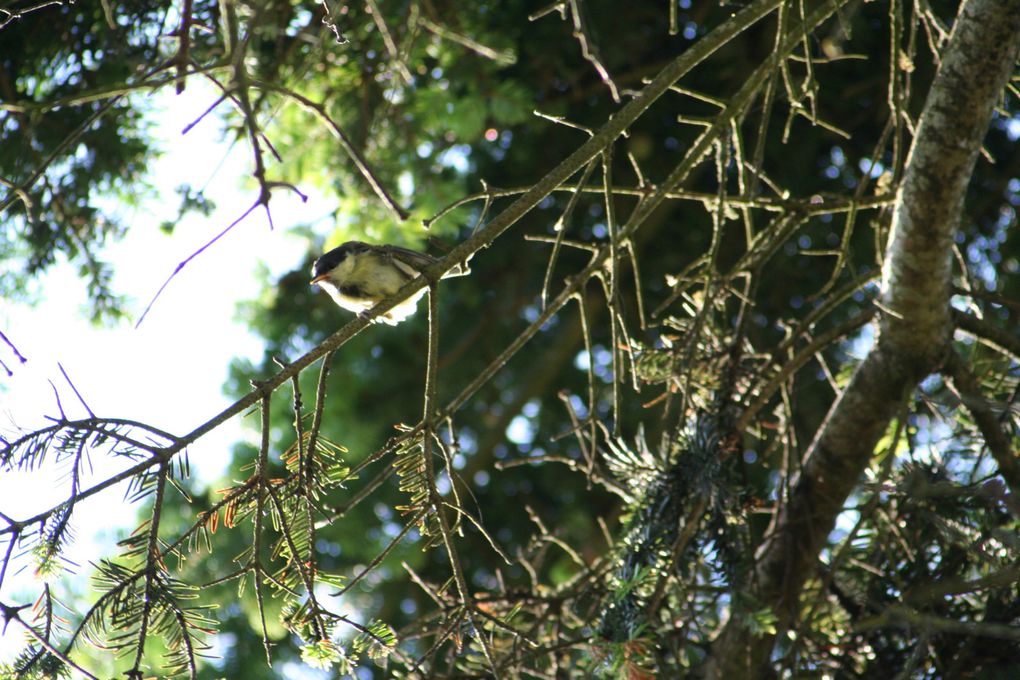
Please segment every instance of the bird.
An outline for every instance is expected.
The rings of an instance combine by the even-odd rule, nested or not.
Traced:
[[[357,241],[349,241],[323,254],[313,263],[311,285],[317,285],[329,294],[340,307],[363,315],[379,302],[395,293],[406,284],[421,275],[423,270],[439,261],[435,258],[423,253],[393,245],[375,245]],[[422,288],[374,320],[395,326],[413,314],[426,289]],[[470,271],[465,263],[456,265],[444,274],[442,278],[468,275]]]

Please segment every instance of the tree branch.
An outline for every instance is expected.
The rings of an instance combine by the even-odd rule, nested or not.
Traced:
[[[884,263],[881,300],[883,309],[878,342],[857,370],[843,395],[835,402],[807,452],[803,468],[795,480],[789,502],[777,512],[760,548],[751,594],[762,605],[774,608],[780,633],[790,627],[797,613],[800,593],[847,497],[852,491],[904,395],[948,356],[952,327],[949,307],[952,242],[962,207],[964,194],[993,108],[1007,82],[1020,46],[1020,15],[1013,0],[971,0],[963,5],[922,113],[894,210],[892,232]],[[768,661],[774,636],[756,636],[738,615],[734,615],[714,643],[707,671],[708,677],[760,677]]]
[[[1020,460],[1013,449],[1010,439],[999,418],[989,406],[990,401],[982,394],[979,381],[962,357],[954,353],[946,363],[945,373],[963,403],[970,412],[984,439],[986,445],[998,465],[1000,473],[1006,481],[1012,493],[1020,496]]]
[[[985,320],[958,310],[953,310],[953,319],[959,329],[973,336],[983,343],[1002,354],[1010,357],[1020,362],[1020,337]]]

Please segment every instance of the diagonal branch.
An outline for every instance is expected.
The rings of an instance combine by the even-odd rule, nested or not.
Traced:
[[[982,343],[1003,355],[1010,357],[1014,360],[1020,360],[1020,336],[1010,332],[985,320],[958,310],[953,310],[953,318],[959,330],[975,337]]]
[[[1008,484],[1013,494],[1020,494],[1020,460],[998,415],[994,413],[987,398],[983,396],[979,380],[961,356],[954,352],[946,363],[945,372],[957,394],[970,412],[985,441],[987,447],[998,465],[999,471]]]

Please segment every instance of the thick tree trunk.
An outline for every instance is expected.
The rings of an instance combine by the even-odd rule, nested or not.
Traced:
[[[952,268],[951,247],[963,203],[965,191],[993,109],[1013,69],[1020,46],[1020,0],[969,0],[962,5],[922,114],[900,187],[883,272],[878,340],[828,414],[807,453],[788,502],[777,513],[758,554],[752,593],[759,603],[772,608],[777,617],[779,634],[790,628],[797,613],[800,594],[845,502],[870,460],[875,447],[909,390],[947,358],[953,329],[949,304]],[[764,673],[775,638],[755,635],[734,615],[714,643],[706,675],[716,678],[755,678]]]

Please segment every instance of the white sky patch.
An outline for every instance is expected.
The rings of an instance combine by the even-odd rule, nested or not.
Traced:
[[[87,293],[73,266],[61,263],[39,280],[40,302],[35,308],[6,302],[0,306],[0,328],[29,361],[21,365],[2,346],[3,358],[15,373],[10,379],[0,374],[0,433],[10,439],[21,431],[50,426],[45,416],[60,417],[52,381],[68,419],[83,418],[88,415],[58,369],[59,362],[96,416],[135,419],[176,435],[186,434],[232,404],[222,391],[231,358],[261,356],[262,341],[234,319],[237,303],[257,297],[261,285],[254,273],[261,261],[275,278],[296,266],[308,243],[287,233],[288,227],[309,223],[323,236],[332,231],[334,205],[303,186],[299,188],[311,198],[304,204],[288,189],[275,188],[270,206],[276,229],[271,231],[261,207],[178,273],[137,330],[132,325],[163,282],[179,264],[247,210],[258,195],[251,174],[252,156],[245,144],[230,145],[219,138],[220,122],[211,114],[184,137],[180,131],[219,96],[197,79],[189,80],[185,96],[175,97],[170,89],[151,97],[152,136],[166,152],[152,164],[150,179],[161,197],[120,215],[130,227],[124,239],[104,249],[100,258],[112,264],[114,292],[127,295],[130,320],[114,328],[95,328],[82,318]],[[76,508],[72,521],[77,538],[67,557],[83,566],[110,551],[119,531],[132,529],[137,521],[138,507],[126,504],[122,486],[101,493]],[[20,521],[65,500],[70,489],[67,468],[50,465],[30,474],[4,473],[0,478],[0,511]],[[193,483],[211,484],[225,472],[232,444],[247,437],[236,417],[188,448]],[[160,222],[176,219],[180,201],[173,189],[186,182],[203,191],[218,207],[210,216],[186,215],[169,238],[158,229]],[[40,589],[29,564],[23,560],[10,567],[0,597],[7,604],[32,603]],[[109,461],[100,451],[92,455],[93,471],[83,483],[85,488],[130,465],[124,460]],[[23,646],[23,637],[13,633],[0,637],[0,660],[11,659]],[[267,157],[269,177],[273,174],[271,159]]]

